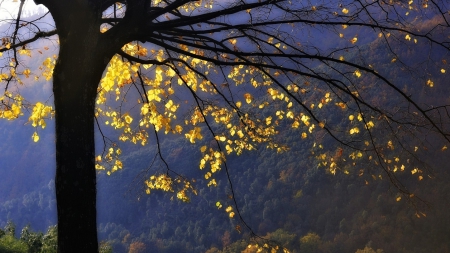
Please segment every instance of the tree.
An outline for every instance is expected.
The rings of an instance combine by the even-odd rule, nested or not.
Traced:
[[[22,229],[20,239],[22,241],[28,246],[28,252],[31,253],[40,253],[43,246],[43,234],[30,231],[30,228],[31,227],[27,226]]]
[[[6,224],[5,229],[7,232],[2,234],[3,230],[0,230],[0,252],[18,252],[16,253],[33,252],[52,253],[56,252],[56,227],[54,226],[49,228],[46,234],[44,235],[40,232],[32,232],[30,226],[24,227],[21,232],[20,239],[15,237],[15,224],[10,221]]]
[[[46,253],[52,253],[57,252],[57,236],[58,238],[57,231],[57,226],[52,226],[48,228],[47,232],[42,238],[42,245],[41,252]],[[102,246],[102,244],[99,245]]]
[[[363,249],[359,249],[354,253],[383,253],[383,250],[379,249],[375,250],[377,251],[374,250],[370,247],[367,246]]]
[[[139,241],[135,241],[130,244],[129,253],[136,253],[145,252],[145,248],[146,248],[145,244]]]
[[[301,252],[311,253],[318,252],[319,252],[319,248],[322,243],[321,239],[317,234],[313,233],[308,233],[307,235],[303,236],[300,240],[300,248]]]
[[[123,166],[118,156],[122,151],[104,135],[105,152],[98,157],[95,153],[94,130],[102,121],[123,132],[119,140],[147,144],[151,133],[159,151],[155,156],[167,166],[167,173],[156,174],[147,180],[147,192],[156,189],[176,192],[178,198],[187,202],[189,192],[195,192],[190,181],[171,170],[159,146],[161,132],[184,135],[193,143],[200,143],[205,135],[214,141],[200,146],[203,157],[200,162],[209,186],[217,185],[213,175],[222,168],[229,174],[225,156],[255,149],[259,144],[282,151],[287,149],[275,138],[283,126],[298,129],[300,138],[329,136],[345,149],[332,154],[324,152],[319,156],[328,171],[350,173],[352,169],[344,163],[343,152],[348,152],[353,163],[367,159],[377,164],[383,173],[399,191],[399,199],[413,200],[412,194],[396,175],[406,167],[422,181],[427,172],[426,168],[403,162],[410,158],[420,162],[423,158],[415,153],[428,137],[449,141],[445,104],[427,105],[393,78],[402,69],[408,71],[428,89],[438,85],[436,75],[445,74],[445,61],[433,65],[434,69],[425,69],[423,62],[434,62],[428,56],[435,52],[444,57],[449,53],[447,1],[425,1],[421,3],[401,1],[349,1],[340,5],[318,0],[313,2],[274,0],[246,1],[137,0],[117,1],[79,0],[75,1],[34,0],[46,7],[54,20],[55,29],[42,25],[39,19],[23,20],[21,16],[25,0],[21,0],[15,19],[4,20],[11,26],[5,31],[2,48],[4,64],[1,75],[5,90],[1,105],[1,118],[16,119],[27,109],[31,111],[30,122],[35,127],[45,127],[45,118],[52,115],[53,109],[45,103],[29,103],[12,88],[33,74],[23,64],[22,57],[36,53],[31,45],[37,40],[58,37],[59,51],[56,61],[48,58],[44,63],[42,75],[52,81],[56,130],[56,186],[58,221],[58,252],[98,252],[96,229],[96,168],[106,170],[109,175]],[[371,39],[384,46],[383,56],[392,64],[387,68],[372,66],[362,45]],[[404,48],[414,47],[415,43],[428,46],[430,52],[416,55],[411,62]],[[138,104],[125,99],[131,87],[139,98]],[[240,212],[236,203],[225,209],[231,218]],[[337,120],[349,117],[351,128],[343,130]],[[122,102],[113,109],[105,105],[115,96]],[[39,137],[36,131],[32,138],[37,142]],[[381,177],[381,173],[369,173],[374,177]],[[341,41],[329,47],[334,39]],[[235,194],[229,180],[233,200]],[[395,148],[404,151],[393,154]]]

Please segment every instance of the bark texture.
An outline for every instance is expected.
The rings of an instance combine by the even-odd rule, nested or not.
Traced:
[[[94,121],[95,100],[97,92],[97,88],[103,72],[113,54],[108,52],[108,44],[99,31],[98,14],[88,9],[78,6],[78,10],[59,17],[54,17],[60,41],[60,50],[53,76],[53,86],[55,109],[56,133],[56,177],[55,182],[58,218],[58,252],[98,252],[96,213],[96,183],[95,160]]]

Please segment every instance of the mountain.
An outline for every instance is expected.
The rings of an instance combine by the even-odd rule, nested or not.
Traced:
[[[156,171],[164,172],[166,167],[160,162],[152,163],[158,148],[152,143],[144,147],[137,145],[121,144],[123,169],[109,176],[102,171],[98,171],[98,223],[100,239],[112,245],[115,252],[128,252],[132,249],[157,252],[237,252],[248,250],[250,234],[246,224],[256,233],[295,252],[307,252],[307,245],[312,245],[312,252],[355,252],[366,247],[391,252],[450,252],[450,244],[447,237],[450,233],[449,196],[447,161],[444,151],[420,158],[434,163],[432,169],[425,180],[409,177],[410,171],[399,172],[400,179],[426,202],[410,202],[398,198],[398,192],[372,163],[361,161],[366,166],[364,176],[356,173],[360,168],[342,160],[351,160],[352,151],[328,138],[321,140],[322,149],[314,148],[314,138],[301,139],[301,133],[281,123],[277,129],[281,134],[279,141],[289,146],[291,151],[278,154],[273,150],[260,146],[256,152],[245,152],[240,156],[230,156],[227,160],[235,197],[245,224],[235,216],[232,220],[224,209],[234,205],[227,175],[222,171],[217,177],[218,187],[207,187],[203,172],[198,169],[201,154],[197,146],[191,145],[184,136],[161,138],[161,152],[169,162],[170,168],[197,182],[193,185],[199,194],[191,197],[190,204],[171,199],[174,194],[155,191],[146,195],[144,181]],[[36,230],[44,231],[56,222],[56,213],[53,182],[54,172],[54,126],[50,120],[46,129],[39,129],[40,140],[35,144],[30,137],[34,131],[26,116],[14,121],[0,121],[0,226],[4,227],[9,219],[14,221],[19,229],[28,224]],[[359,37],[368,39],[358,48],[364,52],[374,52],[366,59],[381,73],[395,77],[395,84],[407,94],[424,104],[430,105],[447,100],[446,75],[439,75],[440,68],[430,68],[428,72],[436,76],[434,91],[426,86],[427,76],[417,79],[409,69],[392,68],[396,63],[383,57],[392,54],[375,39],[360,33]],[[394,96],[371,78],[363,76],[364,89],[370,90],[370,98],[394,107],[401,105],[401,98]],[[25,80],[25,92],[30,101],[51,100],[50,84],[41,78],[36,82]],[[318,111],[318,115],[343,131],[349,128],[348,112],[334,105],[327,110]],[[394,49],[408,59],[407,65],[418,67],[414,52],[426,50],[426,45],[396,43]],[[332,175],[317,157],[322,153],[339,158],[343,165],[337,175]],[[35,52],[38,58],[29,58],[28,66],[37,75],[43,61],[57,50],[48,43],[50,50],[41,53]],[[318,100],[321,90],[311,90],[308,94],[308,102]],[[103,128],[104,133],[108,136],[118,135],[113,129]],[[348,54],[346,59],[358,59],[359,54]],[[436,53],[430,56],[442,61],[443,55]],[[102,148],[100,135],[97,133],[99,153]],[[314,70],[325,71],[320,64]],[[374,136],[382,140],[390,136]],[[216,208],[218,200],[223,208]],[[271,102],[261,98],[258,102]],[[205,141],[201,145],[213,145]],[[342,173],[347,169],[353,173]],[[257,113],[270,113],[263,110]]]

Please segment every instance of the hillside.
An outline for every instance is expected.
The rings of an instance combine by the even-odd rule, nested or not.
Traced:
[[[355,252],[366,247],[391,252],[450,252],[450,213],[450,192],[447,150],[426,153],[417,159],[429,165],[425,180],[410,177],[411,171],[398,172],[399,179],[424,201],[409,202],[400,198],[397,189],[391,185],[380,169],[372,162],[354,157],[354,151],[341,145],[325,134],[303,139],[300,132],[285,124],[278,124],[277,129],[281,134],[277,141],[290,147],[290,151],[279,154],[273,150],[261,146],[254,152],[244,152],[241,156],[228,156],[227,161],[230,171],[230,178],[243,219],[254,232],[294,252]],[[114,252],[129,252],[134,249],[144,252],[252,252],[248,245],[252,238],[245,224],[236,217],[231,220],[224,208],[234,205],[226,173],[218,174],[218,187],[207,187],[203,172],[198,169],[201,154],[197,146],[192,145],[184,136],[168,136],[161,139],[162,152],[172,169],[197,182],[194,186],[199,194],[186,203],[171,199],[173,194],[154,191],[149,195],[145,194],[144,182],[155,171],[164,172],[166,167],[160,162],[153,163],[157,149],[156,145],[141,146],[121,143],[123,169],[109,176],[102,171],[98,171],[98,224],[100,240],[112,245]],[[9,219],[20,228],[30,224],[33,229],[43,231],[56,222],[53,180],[54,174],[54,148],[53,123],[48,123],[47,129],[40,129],[40,140],[36,144],[30,139],[34,131],[26,115],[15,121],[0,121],[0,227],[5,227]],[[414,76],[414,68],[421,68],[416,52],[428,53],[426,44],[413,45],[402,42],[392,44],[393,49],[409,61],[404,63],[411,68],[392,68],[396,62],[385,58],[393,52],[381,46],[377,38],[368,37],[359,47],[361,54],[347,54],[346,59],[358,59],[362,56],[381,73],[394,77],[397,87],[424,105],[430,106],[447,102],[450,89],[446,84],[447,74],[439,75],[440,65],[449,56],[437,50],[428,55],[437,65],[429,66],[426,72],[438,76],[432,89],[426,85],[427,76]],[[404,101],[375,81],[363,75],[361,81],[369,99],[394,108],[402,106]],[[324,110],[317,110],[318,115],[338,131],[345,132],[355,124],[347,119],[354,105],[343,108],[332,103]],[[28,100],[35,101],[51,99],[49,82],[41,81],[25,83]],[[399,136],[408,144],[424,147],[420,142],[429,141],[431,146],[441,147],[443,143],[434,143],[433,133],[416,137]],[[309,85],[307,103],[312,103],[324,95],[319,83]],[[321,153],[338,160],[340,168],[334,176],[321,159]],[[28,64],[33,73],[39,73],[39,67],[47,57],[52,57],[54,48]],[[102,130],[106,136],[117,137],[117,132],[105,126]],[[270,111],[260,110],[249,105],[246,111],[270,115]],[[381,130],[374,139],[387,142],[392,136],[385,136]],[[403,159],[407,154],[393,150],[389,155]],[[269,102],[276,108],[276,103],[264,98],[256,98],[258,104]],[[103,148],[99,132],[97,132],[99,153]],[[254,97],[266,91],[250,91]],[[325,71],[323,66],[317,65],[315,71]],[[211,146],[215,144],[204,141],[201,145]],[[216,202],[221,201],[222,209],[217,209]],[[298,78],[298,84],[306,81],[302,78]],[[363,31],[358,36],[365,37]]]

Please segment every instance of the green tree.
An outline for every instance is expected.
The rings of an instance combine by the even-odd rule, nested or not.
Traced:
[[[20,239],[21,241],[25,242],[28,247],[28,252],[31,253],[40,253],[43,245],[43,234],[39,232],[34,232],[30,231],[30,227],[28,225],[23,228],[21,232]]]
[[[322,242],[320,236],[314,233],[311,233],[311,232],[300,238],[300,252],[311,253],[318,253],[319,251],[319,247],[321,246]]]
[[[11,253],[57,253],[57,245],[56,226],[50,226],[45,236],[40,232],[32,232],[30,226],[26,226],[21,230],[20,239],[15,238],[15,225],[12,221],[8,221],[7,225],[4,227],[7,232],[0,236],[0,252]]]
[[[366,247],[363,249],[359,249],[354,253],[382,253],[385,252],[381,249],[379,249],[375,250],[368,246],[364,246]]]
[[[189,180],[172,171],[159,147],[159,136],[162,132],[185,136],[193,143],[199,143],[206,136],[213,142],[200,147],[204,158],[199,162],[209,186],[217,185],[214,174],[222,168],[229,172],[225,160],[226,155],[256,149],[260,144],[283,152],[287,148],[275,141],[280,126],[288,126],[299,130],[299,138],[325,134],[338,141],[339,145],[357,150],[350,154],[355,163],[364,157],[377,164],[385,178],[390,180],[404,199],[412,195],[398,179],[396,172],[408,165],[411,173],[422,181],[425,169],[402,163],[407,157],[394,157],[390,150],[402,148],[413,155],[418,149],[407,135],[423,140],[422,133],[435,132],[448,142],[447,118],[437,117],[446,106],[423,106],[414,95],[403,90],[394,81],[395,72],[381,71],[367,62],[360,47],[369,40],[376,40],[387,48],[385,57],[395,70],[407,69],[421,80],[425,89],[437,86],[435,75],[445,74],[445,66],[436,63],[433,70],[411,64],[396,43],[412,48],[417,43],[441,50],[440,55],[448,54],[448,17],[442,12],[448,2],[354,1],[339,5],[324,1],[309,2],[278,0],[245,1],[181,0],[128,0],[124,1],[94,0],[34,0],[46,7],[54,20],[55,29],[40,23],[41,18],[24,21],[21,17],[25,0],[17,1],[18,11],[14,18],[3,21],[11,26],[2,37],[3,66],[1,76],[5,91],[1,105],[1,117],[11,120],[20,116],[28,109],[32,127],[45,127],[45,119],[54,113],[56,129],[56,185],[58,224],[58,252],[98,252],[96,224],[96,168],[106,170],[109,174],[124,167],[118,156],[122,151],[104,135],[105,151],[100,157],[95,155],[94,128],[102,122],[122,131],[119,140],[147,144],[151,135],[158,148],[158,157],[167,167],[167,173],[157,173],[147,180],[147,193],[156,189],[175,192],[179,200],[188,201],[190,191],[195,192]],[[54,109],[44,103],[29,103],[18,93],[20,85],[31,75],[38,79],[44,77],[52,82]],[[57,36],[59,48],[57,59],[48,58],[43,63],[41,75],[31,72],[22,59],[37,53],[30,43]],[[334,154],[319,154],[328,172],[351,172],[342,164],[341,151]],[[335,121],[336,117],[351,120],[352,127],[343,131]],[[226,209],[230,217],[241,216],[237,205]],[[131,88],[139,98],[137,104],[125,98]],[[414,58],[414,62],[434,61],[425,53]],[[107,105],[115,97],[123,102],[121,107]],[[36,130],[32,137],[35,142],[40,139]],[[387,161],[400,162],[396,168]],[[265,114],[254,112],[259,108],[264,109]]]
[[[45,235],[42,238],[42,243],[41,252],[44,253],[56,253],[57,251],[57,225],[53,226],[50,226],[47,231]]]
[[[28,248],[25,242],[22,241],[15,238],[14,236],[10,235],[6,235],[0,238],[0,252],[5,253],[24,253],[28,252]]]
[[[277,229],[277,230],[273,232],[268,234],[268,236],[267,236],[269,240],[274,241],[278,244],[285,248],[289,249],[293,249],[294,248],[293,246],[294,240],[296,236],[295,234],[291,234],[287,232],[282,229]]]
[[[111,253],[113,252],[112,247],[108,242],[101,242],[99,246],[99,252],[102,253]]]
[[[204,253],[221,253],[221,252],[218,248],[214,247],[213,247],[209,249]]]
[[[6,235],[10,235],[14,237],[15,235],[16,226],[12,221],[8,221],[6,225],[4,230],[6,234]]]

